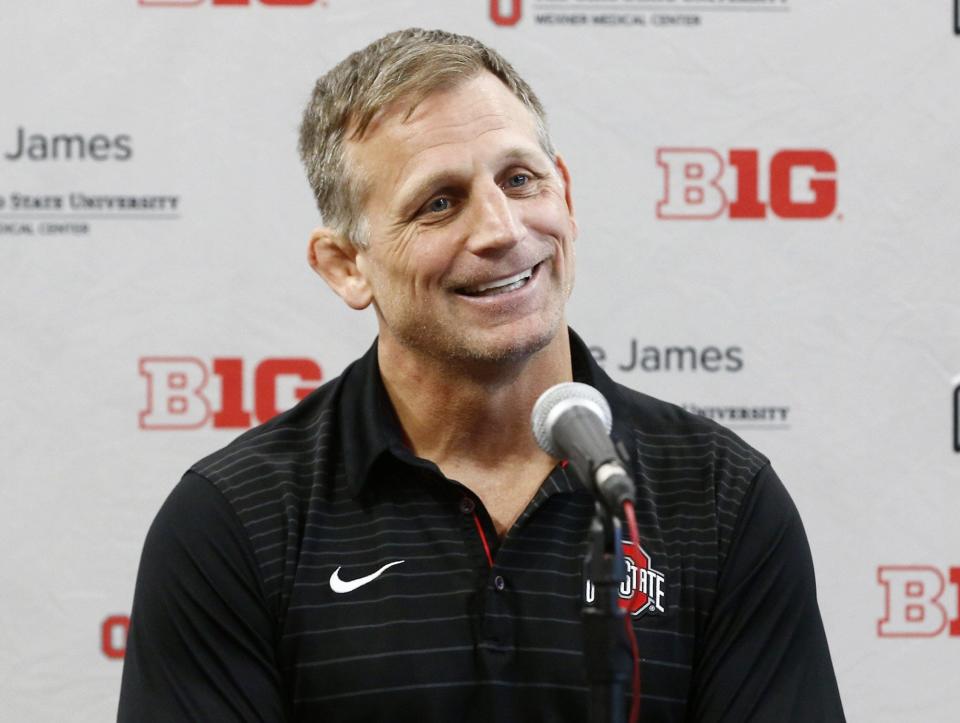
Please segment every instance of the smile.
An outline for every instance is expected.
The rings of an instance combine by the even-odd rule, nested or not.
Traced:
[[[494,296],[514,291],[526,286],[540,264],[536,265],[517,274],[473,286],[457,289],[457,293],[474,297],[481,297]]]

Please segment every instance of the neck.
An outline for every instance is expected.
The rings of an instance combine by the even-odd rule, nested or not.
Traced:
[[[565,324],[547,346],[528,357],[507,363],[463,364],[419,354],[382,335],[378,349],[378,358],[384,383],[410,447],[417,456],[434,461],[446,473],[467,467],[495,470],[536,459],[541,464],[550,459],[537,445],[530,428],[530,414],[537,397],[551,385],[572,379],[569,339]]]

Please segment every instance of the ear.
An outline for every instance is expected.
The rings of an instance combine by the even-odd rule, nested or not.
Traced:
[[[373,297],[369,284],[357,265],[357,250],[350,241],[331,229],[320,227],[312,232],[308,247],[308,263],[323,278],[333,291],[345,301],[350,307],[358,310],[366,308],[371,302]]]
[[[564,184],[564,196],[570,217],[575,229],[577,228],[572,197],[571,177],[567,166],[563,158],[558,153],[555,158],[555,164]]]

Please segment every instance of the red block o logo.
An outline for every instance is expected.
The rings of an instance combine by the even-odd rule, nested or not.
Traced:
[[[129,616],[123,615],[112,615],[105,619],[101,627],[101,650],[106,657],[112,659],[121,659],[125,656],[126,644],[130,621]]]
[[[502,13],[502,7],[505,3],[505,0],[490,0],[490,16],[492,21],[499,26],[511,26],[515,25],[520,21],[522,14],[522,0],[509,0],[511,8],[509,15]]]

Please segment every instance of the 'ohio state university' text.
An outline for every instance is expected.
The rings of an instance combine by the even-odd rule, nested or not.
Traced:
[[[245,6],[253,4],[261,4],[267,6],[305,6],[314,4],[317,0],[210,0],[210,4],[217,6]],[[143,6],[166,7],[174,6],[179,7],[197,6],[203,4],[206,0],[139,0],[139,4]]]

